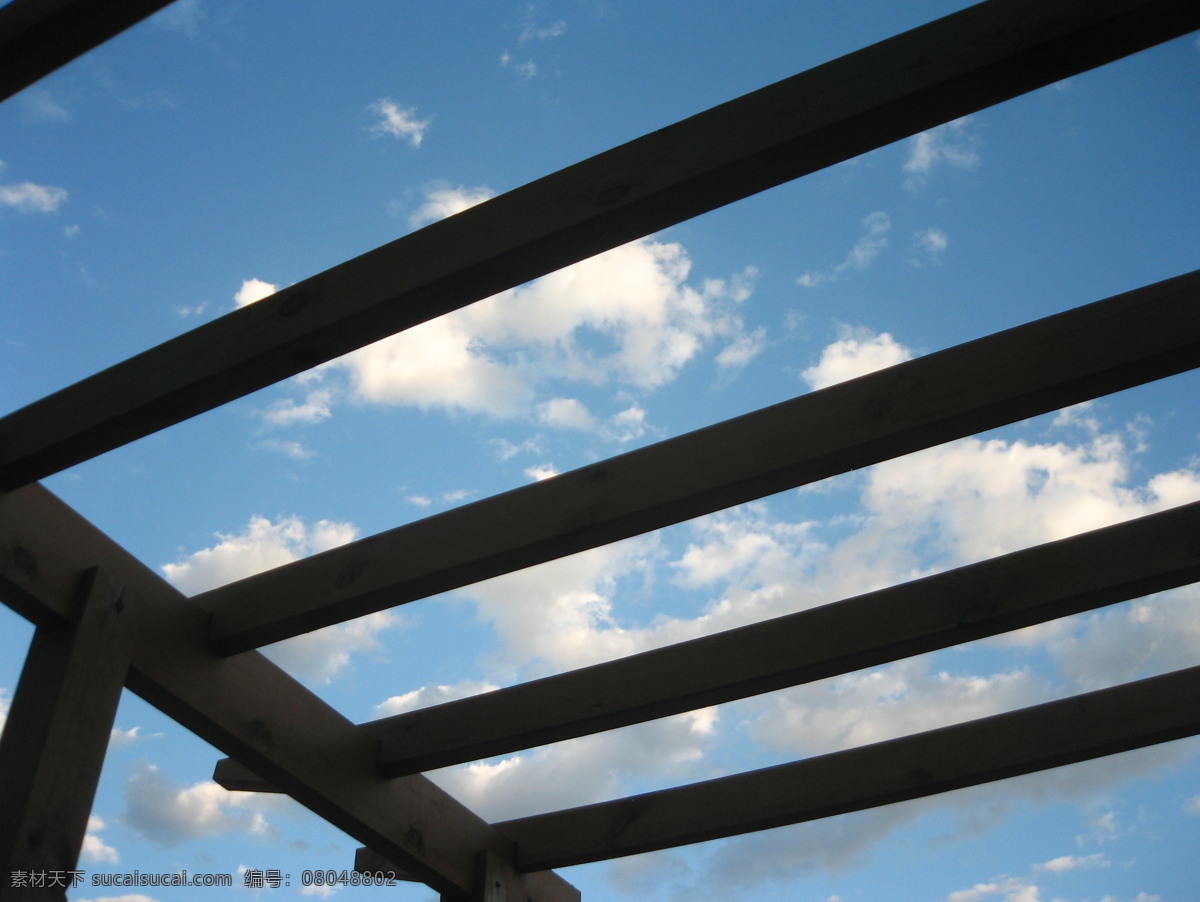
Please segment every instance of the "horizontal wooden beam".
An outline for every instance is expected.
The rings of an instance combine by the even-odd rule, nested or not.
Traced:
[[[1186,0],[990,0],[669,126],[438,222],[191,331],[0,419],[0,489],[16,488],[249,393],[404,329],[678,222],[968,113],[1113,60],[1200,27],[1200,4]]]
[[[127,687],[219,749],[245,763],[338,828],[380,852],[419,879],[451,897],[468,898],[475,890],[477,853],[490,851],[511,862],[513,848],[507,839],[422,776],[389,781],[378,774],[375,743],[334,710],[257,652],[226,660],[210,653],[206,640],[208,615],[39,485],[0,495],[0,549],[23,548],[23,555],[0,554],[0,598],[20,612],[40,604],[55,612],[74,601],[47,597],[97,566],[125,586],[125,594],[137,603],[141,640],[132,651]]]
[[[927,356],[382,533],[202,594],[196,602],[213,611],[212,642],[220,652],[231,654],[660,527],[1162,377],[1200,365],[1200,275],[1197,271]]]
[[[866,668],[1200,581],[1200,506],[1198,502],[838,602],[476,696],[362,724],[359,729],[380,743],[380,771],[389,777],[430,770],[624,726]],[[245,768],[228,759],[218,762],[213,779],[230,790],[277,791]]]
[[[7,99],[56,69],[78,57],[169,4],[170,0],[13,0],[0,9],[0,101]]]
[[[594,805],[496,824],[517,842],[519,868],[530,870],[592,862],[761,830],[903,801],[1091,759],[1200,733],[1200,666],[970,722],[752,772]]]
[[[78,611],[67,624],[36,628],[0,742],[0,870],[4,897],[66,900],[66,886],[21,891],[11,879],[13,872],[67,872],[76,868],[137,632],[138,611],[121,586],[101,571],[93,570],[78,575]]]

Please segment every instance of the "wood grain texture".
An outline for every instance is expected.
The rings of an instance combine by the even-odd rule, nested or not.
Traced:
[[[138,628],[138,609],[121,585],[102,570],[93,569],[77,574],[77,609],[68,621],[56,626],[40,626],[35,632],[0,740],[0,864],[5,896],[21,897],[23,889],[10,886],[10,875],[17,871],[64,872],[76,868]],[[23,890],[31,898],[66,899],[66,886]]]
[[[1200,7],[1192,0],[989,0],[696,115],[552,174],[298,283],[40,400],[0,420],[0,489],[16,488],[249,393],[384,337],[639,237],[957,117],[1089,69],[1200,27]]]

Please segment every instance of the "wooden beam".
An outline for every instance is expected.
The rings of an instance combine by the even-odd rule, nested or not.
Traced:
[[[485,758],[708,706],[850,672],[1012,630],[1200,580],[1200,504],[1191,505],[979,563],[854,598],[667,647],[365,724],[360,728],[380,741],[380,771],[392,777]]]
[[[413,523],[204,593],[196,602],[213,611],[212,642],[220,652],[231,654],[660,527],[1195,367],[1200,361],[1200,275],[1197,271],[930,355]]]
[[[376,769],[376,744],[330,707],[256,652],[225,660],[207,650],[207,615],[38,484],[0,495],[0,548],[11,548],[18,540],[41,574],[80,574],[98,565],[138,600],[142,640],[134,648],[126,684],[130,689],[217,748],[245,763],[335,826],[373,848],[442,893],[465,899],[474,891],[477,853],[489,850],[511,861],[512,842],[421,776],[388,781]],[[11,555],[0,555],[0,597],[20,611],[39,604],[52,611],[62,608],[63,602],[42,594],[63,584],[61,580],[32,579]]]
[[[78,57],[169,4],[170,0],[13,0],[0,9],[0,101],[7,99],[56,69]]]
[[[551,871],[520,873],[510,864],[491,853],[482,853],[478,865],[477,888],[471,902],[504,902],[508,900],[527,900],[531,902],[580,902],[581,896],[579,890]],[[356,849],[354,870],[360,873],[402,881],[412,880],[409,876],[382,856],[367,848]]]
[[[242,396],[384,337],[649,233],[941,123],[1200,28],[1200,6],[1189,0],[990,0],[719,106],[551,175],[376,249],[125,361],[0,420],[0,489],[13,489]]]
[[[360,730],[380,742],[380,771],[389,777],[433,769],[628,725],[866,668],[1184,585],[1200,580],[1200,502],[1187,505],[820,607],[464,699],[362,724]],[[217,764],[213,779],[230,790],[278,791],[233,760],[225,759]]]
[[[65,899],[72,872],[77,864],[136,635],[138,619],[136,602],[106,572],[93,569],[78,575],[78,610],[69,622],[56,627],[38,627],[32,641],[0,742],[0,869],[6,898],[31,899]],[[21,874],[29,881],[34,873],[44,878],[40,887],[18,880]]]
[[[801,822],[916,798],[1068,764],[1200,733],[1200,666],[1115,687],[936,730],[742,774],[609,802],[496,824],[516,841],[520,869],[559,867],[629,855]]]

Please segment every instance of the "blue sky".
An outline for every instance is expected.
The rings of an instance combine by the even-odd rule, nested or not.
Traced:
[[[1193,35],[922,134],[649,237],[371,347],[48,479],[48,487],[189,593],[894,363],[1194,269],[1200,238],[1200,41]],[[663,125],[967,5],[947,0],[749,3],[555,0],[539,3],[306,3],[183,0],[0,106],[0,407],[10,411],[152,345],[444,216]],[[744,624],[1199,499],[1200,451],[1193,373],[283,643],[268,653],[358,722]],[[1200,744],[1184,742],[841,818],[562,872],[591,900],[781,898],[818,902],[1187,902],[1194,899],[1200,834]],[[434,778],[488,819],[508,818],[762,766],[981,716],[1200,663],[1200,590],[1192,587],[802,688],[441,772]],[[278,869],[294,878],[280,890],[76,889],[71,899],[171,902],[199,897],[433,899],[428,889],[302,891],[302,870],[349,868],[357,843],[284,798],[228,793],[210,781],[217,752],[127,693],[121,705],[81,865],[90,873]],[[15,687],[31,628],[0,610],[0,711]]]

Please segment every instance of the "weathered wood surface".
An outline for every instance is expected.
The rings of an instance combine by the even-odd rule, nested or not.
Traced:
[[[211,653],[206,645],[208,614],[190,602],[41,486],[35,485],[0,496],[0,598],[20,611],[43,605],[48,611],[63,611],[71,602],[49,596],[97,565],[138,601],[140,635],[153,639],[137,643],[133,650],[126,686],[217,748],[248,765],[322,817],[440,891],[464,899],[474,891],[477,853],[489,850],[511,861],[511,842],[422,776],[389,781],[378,774],[376,744],[338,713],[257,652],[226,660]],[[10,552],[18,543],[24,554]]]
[[[8,98],[41,78],[169,4],[171,0],[14,0],[0,8],[0,101]]]
[[[1200,581],[1200,506],[1198,502],[838,602],[581,669],[363,724],[359,729],[380,742],[380,771],[392,776],[438,768],[606,730],[849,672]],[[248,791],[277,791],[235,761],[219,761],[213,778],[226,788]]]
[[[72,593],[77,609],[67,623],[36,628],[0,742],[0,871],[4,899],[65,899],[69,883],[38,888],[13,886],[14,872],[62,874],[76,868],[137,632],[137,603],[104,570],[76,573],[76,591]]]
[[[801,822],[916,798],[1068,764],[1200,733],[1200,666],[1004,714],[783,765],[678,788],[496,824],[517,842],[519,868],[540,869],[607,859]]]
[[[1188,369],[1200,365],[1200,275],[1197,271],[989,336],[385,532],[202,594],[196,602],[213,611],[213,647],[230,654],[600,545]]]
[[[1200,6],[1193,0],[990,0],[739,98],[555,173],[328,270],[77,383],[0,420],[0,489],[13,489],[276,382],[388,335],[673,224],[936,125],[1200,28]]]

